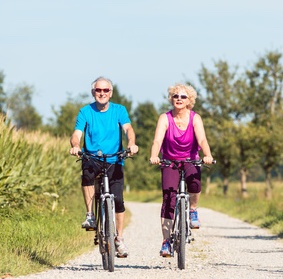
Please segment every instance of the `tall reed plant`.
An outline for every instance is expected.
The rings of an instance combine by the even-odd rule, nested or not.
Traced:
[[[88,234],[80,228],[81,218],[85,214],[84,204],[80,188],[80,164],[76,164],[76,158],[69,155],[69,138],[56,138],[40,132],[28,132],[15,129],[5,118],[0,116],[0,149],[1,153],[0,162],[0,253],[1,257],[0,266],[0,275],[7,274],[15,276],[33,273],[64,262],[74,256],[93,248],[93,234]]]
[[[1,155],[0,162],[0,208],[22,208],[37,204],[40,205],[44,204],[50,206],[54,210],[60,199],[65,195],[72,192],[72,189],[77,186],[78,180],[77,169],[79,168],[74,163],[74,158],[68,155],[69,141],[65,138],[55,138],[47,134],[43,134],[39,132],[27,133],[24,131],[16,131],[14,127],[5,122],[4,119],[0,119],[0,127],[1,131],[0,144]]]

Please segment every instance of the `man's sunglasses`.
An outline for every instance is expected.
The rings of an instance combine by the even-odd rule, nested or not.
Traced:
[[[94,92],[101,93],[103,91],[104,93],[108,93],[112,90],[108,88],[100,89],[102,88],[96,88],[92,90],[96,91]]]
[[[180,99],[178,98],[182,99],[186,99],[189,97],[186,95],[182,95],[176,94],[171,97],[175,99]]]

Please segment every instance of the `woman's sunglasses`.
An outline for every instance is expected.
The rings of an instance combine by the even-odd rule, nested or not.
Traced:
[[[186,99],[189,97],[186,95],[182,95],[176,94],[171,97],[175,99],[180,99],[178,98],[182,99]]]

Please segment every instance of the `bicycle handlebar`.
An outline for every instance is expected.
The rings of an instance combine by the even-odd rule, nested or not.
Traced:
[[[78,154],[79,156],[87,158],[87,159],[92,158],[104,159],[105,160],[107,158],[118,156],[118,159],[124,159],[129,158],[128,154],[132,152],[131,151],[128,147],[128,149],[116,152],[117,153],[109,154],[104,154],[101,150],[97,151],[97,154],[93,154],[93,153],[79,151]]]
[[[175,165],[173,166],[177,166],[181,163],[191,163],[196,166],[201,166],[205,164],[203,160],[203,159],[196,160],[192,160],[189,158],[182,160],[176,160],[162,159],[161,158],[160,163],[163,164],[163,166],[168,167],[173,164]],[[214,160],[213,159],[212,164],[216,164],[216,160]]]

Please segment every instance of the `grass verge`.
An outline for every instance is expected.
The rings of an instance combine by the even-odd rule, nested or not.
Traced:
[[[1,212],[0,221],[1,226],[0,237],[0,253],[1,257],[0,266],[0,278],[5,275],[14,276],[26,275],[39,272],[60,265],[77,256],[96,248],[93,244],[94,232],[87,232],[80,227],[81,223],[85,215],[85,209],[80,188],[77,193],[67,199],[72,206],[68,205],[63,206],[55,212],[50,212],[35,208],[28,211],[17,211]],[[126,210],[125,227],[130,221],[130,212]]]
[[[209,208],[224,213],[260,227],[268,229],[272,233],[283,239],[283,187],[282,183],[276,182],[274,183],[273,194],[273,200],[268,200],[264,197],[265,187],[264,183],[252,183],[252,182],[248,184],[248,197],[244,198],[241,195],[239,183],[230,183],[228,194],[227,196],[223,196],[222,191],[222,187],[216,184],[212,184],[210,188],[210,192],[208,195],[202,194],[200,201],[199,206]]]
[[[83,200],[76,198],[72,198],[72,207],[66,207],[59,209],[55,212],[47,212],[41,209],[34,209],[27,211],[9,211],[1,214],[0,220],[1,224],[0,239],[1,244],[0,249],[1,258],[0,267],[0,274],[9,274],[13,276],[25,275],[31,273],[38,272],[65,262],[69,259],[93,248],[93,233],[87,233],[79,227],[84,215]]]

